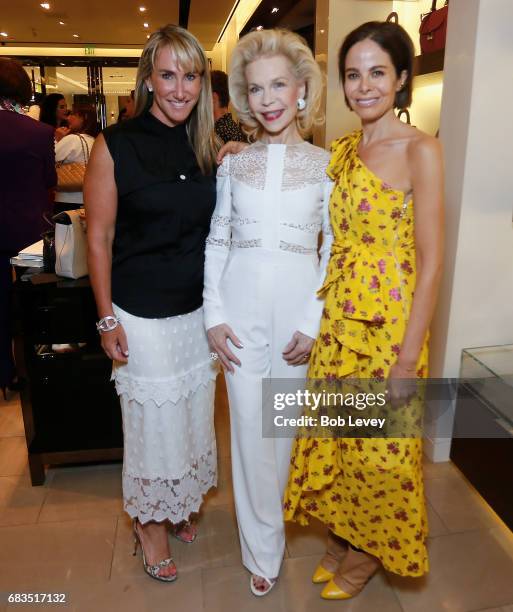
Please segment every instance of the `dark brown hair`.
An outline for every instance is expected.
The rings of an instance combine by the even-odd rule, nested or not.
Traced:
[[[348,34],[344,40],[340,49],[338,59],[339,74],[341,81],[345,83],[345,65],[347,56],[351,48],[357,43],[367,39],[374,41],[389,55],[398,77],[401,76],[402,71],[407,71],[407,78],[401,90],[395,95],[395,108],[405,108],[411,105],[412,97],[414,46],[409,34],[400,25],[390,22],[371,21],[363,24]],[[346,96],[346,104],[350,106],[348,101]]]
[[[224,108],[224,107],[228,107],[230,99],[229,97],[228,78],[227,74],[225,72],[218,70],[211,71],[212,92],[217,94],[219,98],[220,106]]]
[[[22,105],[28,104],[32,95],[32,89],[31,82],[21,63],[15,60],[7,58],[0,58],[0,97],[8,98]]]
[[[55,128],[60,127],[57,123],[57,119],[56,114],[58,105],[61,100],[65,99],[63,95],[59,93],[52,93],[46,95],[41,102],[40,107],[41,109],[39,121],[45,123],[54,127]]]
[[[95,108],[91,107],[80,107],[73,111],[73,114],[79,115],[83,120],[83,125],[79,133],[86,134],[95,137],[99,134],[97,115]]]

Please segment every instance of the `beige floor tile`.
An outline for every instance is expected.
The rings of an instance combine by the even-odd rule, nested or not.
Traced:
[[[304,527],[295,523],[286,523],[286,543],[289,556],[293,558],[309,555],[315,555],[320,556],[325,552],[327,537],[327,529],[325,525],[316,519],[312,519],[309,525]]]
[[[41,605],[33,606],[13,605],[6,609],[10,611],[32,612],[39,610],[54,612],[61,609],[67,612],[158,612],[167,610],[179,612],[203,612],[203,597],[201,585],[201,571],[195,572],[183,572],[176,582],[169,584],[161,583],[146,576],[130,577],[113,581],[98,581],[94,583],[84,583],[74,582],[67,586],[67,605]]]
[[[351,601],[341,602],[325,601],[320,598],[321,585],[314,585],[310,580],[319,558],[311,556],[286,560],[283,565],[279,582],[285,602],[285,609],[289,612],[343,611],[360,612],[402,612],[401,608],[392,588],[388,584],[383,573],[380,573],[373,578],[358,597]]]
[[[513,562],[513,533],[501,520],[497,518],[496,526],[490,530],[490,533],[508,555]]]
[[[64,592],[73,584],[107,580],[110,570],[117,517],[107,517],[90,520],[61,522],[0,528],[0,592],[16,590],[34,591],[38,590]]]
[[[226,533],[226,534],[237,533],[238,529],[234,504],[230,505],[214,505],[203,507],[197,518],[198,526],[198,537],[206,537],[217,534]]]
[[[209,612],[248,612],[287,612],[285,594],[280,580],[271,593],[263,597],[255,597],[251,592],[249,586],[249,574],[241,565],[232,567],[209,569],[203,571],[203,586],[205,606],[205,610]]]
[[[122,513],[121,470],[121,464],[106,464],[101,465],[66,468],[56,468],[52,470],[53,476],[38,522],[62,521],[75,520],[112,515],[118,515]]]
[[[0,476],[16,476],[24,473],[28,466],[27,451],[25,437],[19,436],[0,438]]]
[[[405,579],[389,574],[388,577],[396,592],[404,612],[468,612],[501,606],[513,600],[513,562],[489,531],[488,530],[445,535],[429,540],[430,571],[428,575],[419,579]]]
[[[426,459],[424,459],[423,468],[424,479],[428,480],[436,478],[447,478],[452,477],[457,478],[461,478],[461,473],[455,465],[450,461],[433,463]]]
[[[426,498],[426,504],[428,519],[429,533],[429,537],[437,537],[449,533],[449,531],[439,516],[434,509],[430,502]]]
[[[33,487],[27,482],[23,475],[18,476],[0,477],[0,526],[16,525],[36,523],[43,503],[48,491],[47,486]]]
[[[12,401],[4,402],[0,400],[0,437],[25,436],[21,405],[17,397]]]
[[[436,512],[450,532],[455,533],[492,527],[496,526],[496,516],[486,503],[468,483],[463,477],[457,478],[450,477],[433,479],[425,481],[425,490],[426,496]]]

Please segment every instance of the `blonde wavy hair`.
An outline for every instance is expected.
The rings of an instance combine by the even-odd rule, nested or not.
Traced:
[[[306,83],[306,91],[305,98],[306,106],[304,110],[298,110],[296,120],[299,133],[303,137],[307,136],[314,125],[322,123],[323,119],[320,109],[323,80],[320,69],[304,39],[293,32],[283,29],[270,29],[251,32],[241,38],[235,48],[232,56],[229,80],[229,90],[232,103],[242,124],[244,130],[252,140],[257,139],[263,134],[263,128],[251,114],[248,102],[248,84],[245,72],[248,64],[262,57],[284,56],[290,63],[291,70],[297,81]]]
[[[190,144],[195,153],[200,168],[203,174],[210,174],[215,167],[218,146],[214,131],[214,126],[211,83],[208,60],[198,40],[186,30],[173,24],[167,24],[152,34],[144,47],[138,66],[135,91],[135,116],[142,114],[150,104],[152,96],[148,90],[146,82],[153,72],[157,53],[163,47],[168,46],[177,59],[182,70],[198,73],[201,77],[202,81],[200,96],[187,121],[187,131]]]

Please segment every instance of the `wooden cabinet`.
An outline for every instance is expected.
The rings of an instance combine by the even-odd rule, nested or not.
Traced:
[[[113,384],[110,380],[111,362],[102,351],[95,327],[96,313],[93,295],[87,278],[76,280],[63,279],[53,274],[24,272],[20,274],[15,286],[15,308],[16,316],[15,349],[19,375],[25,383],[21,392],[21,399],[32,485],[43,484],[45,478],[44,465],[121,459],[123,442],[120,406]],[[59,353],[52,349],[52,345],[63,343],[78,345],[73,352]]]

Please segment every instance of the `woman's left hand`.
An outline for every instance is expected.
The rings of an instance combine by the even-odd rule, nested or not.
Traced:
[[[308,363],[315,340],[299,331],[296,331],[293,335],[291,341],[287,344],[282,353],[283,357],[288,364],[296,366]]]
[[[406,368],[396,361],[390,369],[387,384],[388,396],[393,407],[398,407],[407,403],[415,394],[417,390],[417,384],[416,369]]]

